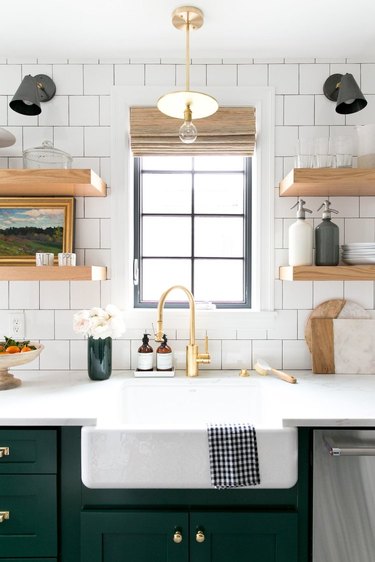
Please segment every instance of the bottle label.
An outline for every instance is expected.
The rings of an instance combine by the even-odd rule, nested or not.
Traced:
[[[172,353],[157,353],[156,357],[157,367],[158,370],[168,370],[172,369],[173,365]]]
[[[139,353],[138,351],[137,366],[138,370],[146,371],[147,370],[152,370],[153,366],[153,353]]]

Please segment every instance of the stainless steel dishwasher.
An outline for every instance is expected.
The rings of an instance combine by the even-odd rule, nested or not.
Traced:
[[[343,430],[314,430],[313,497],[313,562],[375,562],[375,430]]]

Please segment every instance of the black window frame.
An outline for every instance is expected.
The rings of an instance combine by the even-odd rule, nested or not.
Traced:
[[[242,214],[233,214],[234,217],[243,216],[244,220],[244,254],[243,258],[244,263],[243,274],[244,302],[213,302],[217,309],[250,309],[251,305],[252,235],[252,157],[244,157],[245,164],[244,169],[244,205]],[[143,275],[141,249],[142,243],[141,230],[142,218],[144,214],[142,210],[142,180],[141,157],[134,157],[134,222],[133,226],[134,236],[134,263],[137,263],[137,282],[133,282],[134,290],[134,308],[147,309],[153,309],[157,307],[157,301],[142,301],[140,289]],[[196,173],[203,174],[207,173],[224,174],[230,174],[234,171],[210,170],[194,170],[194,156],[192,170],[161,170],[147,170],[147,173],[180,174],[192,173],[192,212],[182,214],[192,218],[192,254],[189,258],[192,262],[192,291],[194,295],[194,259],[239,259],[237,258],[229,258],[224,256],[206,257],[199,256],[199,258],[194,258],[194,216],[230,216],[232,215],[194,213],[194,177]],[[188,305],[186,301],[165,302],[167,308],[186,308]],[[163,216],[163,213],[151,213],[146,216]],[[182,216],[177,214],[168,213],[168,216]],[[182,258],[170,258],[168,255],[168,259],[186,259],[186,256]],[[165,256],[160,256],[160,259],[165,259]],[[153,256],[157,260],[159,256]]]

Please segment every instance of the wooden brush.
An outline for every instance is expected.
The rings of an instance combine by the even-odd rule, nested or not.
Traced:
[[[258,359],[255,364],[254,368],[257,373],[264,376],[272,374],[285,381],[286,382],[294,384],[297,383],[296,377],[273,368],[263,359]]]

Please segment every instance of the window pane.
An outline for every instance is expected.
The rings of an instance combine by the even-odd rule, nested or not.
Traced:
[[[194,201],[196,213],[227,214],[243,214],[244,184],[244,176],[241,174],[196,174],[194,186]]]
[[[183,285],[191,290],[191,261],[180,259],[173,260],[163,259],[158,260],[154,259],[143,259],[143,300],[150,301],[158,301],[162,293],[171,286],[177,284]],[[173,292],[168,297],[168,302],[173,301],[180,301],[185,299],[180,291]]]
[[[243,260],[195,260],[195,286],[194,295],[197,300],[225,302],[244,302],[243,274]]]
[[[142,255],[147,256],[171,256],[178,257],[191,255],[191,217],[143,217],[143,250]]]
[[[170,156],[149,156],[142,158],[142,168],[145,170],[165,170],[169,171],[184,170],[191,170],[192,166],[192,157]],[[176,129],[176,136],[178,133],[178,129]]]
[[[244,168],[244,158],[240,156],[231,156],[203,156],[194,159],[194,166],[195,170],[219,171],[242,171]]]
[[[143,213],[191,213],[191,201],[192,195],[191,178],[191,174],[152,174],[146,173],[142,175],[143,203]]]
[[[194,222],[195,234],[194,233],[195,256],[210,257],[243,257],[243,217],[237,217],[217,218],[215,217],[197,217]]]

